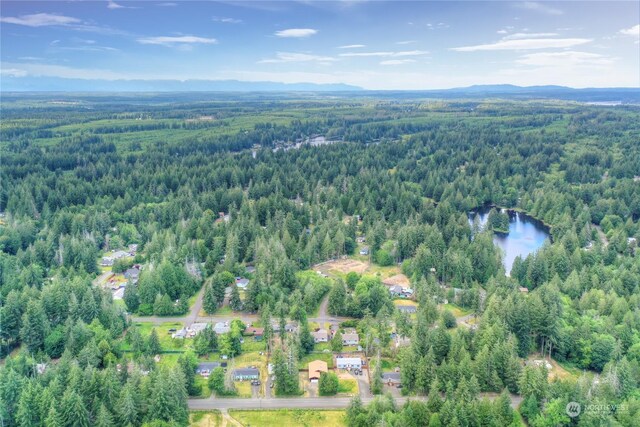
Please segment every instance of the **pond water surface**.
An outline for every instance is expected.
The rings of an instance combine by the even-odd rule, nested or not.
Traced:
[[[510,220],[509,225],[509,234],[494,233],[493,243],[503,251],[503,264],[508,275],[510,274],[513,263],[516,257],[520,256],[524,259],[528,255],[537,251],[550,237],[548,228],[541,222],[523,213],[514,211],[507,211]],[[477,215],[483,228],[487,221],[490,208],[484,208],[471,212],[469,215],[470,224],[473,224],[474,219]]]

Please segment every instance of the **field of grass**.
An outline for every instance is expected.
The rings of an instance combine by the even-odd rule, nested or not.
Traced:
[[[192,340],[176,340],[172,339],[169,329],[176,329],[178,330],[184,327],[184,324],[179,322],[169,322],[159,325],[155,325],[150,322],[141,322],[139,323],[134,323],[133,327],[137,327],[141,335],[146,340],[149,336],[153,328],[155,328],[159,338],[163,351],[168,351],[183,350],[190,346]],[[123,350],[130,350],[130,345],[126,343],[123,343]]]
[[[203,377],[200,375],[196,375],[195,380],[195,382],[196,386],[200,386],[200,390],[201,390],[199,397],[206,398],[210,397],[211,395],[211,391],[208,386],[208,379]]]
[[[418,304],[414,301],[406,299],[398,299],[393,301],[393,304],[397,306],[418,306]]]
[[[343,394],[348,394],[352,395],[358,393],[358,388],[357,381],[355,380],[340,379],[339,384],[338,393]]]
[[[385,372],[391,372],[398,364],[393,362],[393,360],[388,358],[381,358],[382,371]],[[372,358],[370,362],[370,369],[373,371],[377,363],[375,358]]]
[[[307,369],[309,362],[316,360],[321,360],[327,363],[329,369],[333,369],[333,355],[330,353],[314,353],[307,355],[303,356],[301,360],[298,363],[298,369]]]
[[[302,410],[294,410],[282,409],[284,410],[262,411],[230,410],[229,414],[244,426],[277,427],[289,426],[304,427],[346,427],[344,411]]]
[[[196,411],[190,413],[189,422],[190,427],[218,427],[222,425],[222,416],[220,411],[214,410],[209,411]]]
[[[443,303],[442,308],[450,311],[454,314],[455,317],[462,317],[472,313],[472,311],[459,306],[458,305],[449,303],[450,304],[444,304]]]
[[[235,381],[234,384],[237,394],[238,397],[244,398],[248,398],[252,397],[251,382],[249,381]]]
[[[244,337],[244,342],[241,347],[243,353],[255,352],[262,352],[266,351],[266,341],[257,341],[251,336],[247,336],[249,337]]]

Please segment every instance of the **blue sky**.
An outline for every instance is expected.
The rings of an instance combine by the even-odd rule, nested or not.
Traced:
[[[120,79],[233,79],[254,81],[346,83],[369,89],[428,89],[506,83],[521,85],[555,84],[576,87],[640,86],[640,6],[638,1],[610,2],[455,1],[443,2],[411,1],[288,1],[284,2],[182,1],[3,1],[0,8],[1,42],[1,72],[6,77],[56,77],[115,80]]]

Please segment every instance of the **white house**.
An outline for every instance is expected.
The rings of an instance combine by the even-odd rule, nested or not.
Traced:
[[[338,369],[361,369],[362,367],[362,360],[359,358],[351,358],[339,357],[337,358],[336,359],[336,365]]]
[[[321,329],[319,330],[310,334],[313,336],[314,340],[315,343],[328,342],[328,333],[325,329]]]
[[[213,330],[219,335],[222,334],[227,333],[231,330],[230,329],[228,322],[217,322],[214,326]]]
[[[354,346],[359,344],[359,335],[356,333],[346,333],[342,335],[342,341],[343,345],[348,346]]]

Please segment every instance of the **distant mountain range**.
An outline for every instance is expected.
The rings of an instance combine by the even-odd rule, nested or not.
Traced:
[[[52,77],[19,77],[5,76],[0,82],[0,92],[110,92],[249,92],[332,92],[339,96],[372,96],[384,98],[403,98],[407,99],[434,98],[446,99],[461,98],[477,99],[483,98],[526,99],[559,99],[585,102],[635,104],[640,104],[640,88],[589,88],[579,89],[553,85],[524,87],[509,84],[491,85],[476,85],[458,88],[430,90],[402,91],[369,91],[353,85],[344,84],[286,83],[267,81],[213,80],[102,80],[72,79]]]
[[[212,80],[106,80],[92,79],[73,79],[53,77],[19,77],[5,76],[0,83],[0,91],[5,92],[21,92],[26,91],[45,92],[218,92],[283,92],[287,91],[318,92],[324,92],[361,91],[360,87],[340,83],[336,84],[294,83],[285,83],[266,81]]]

